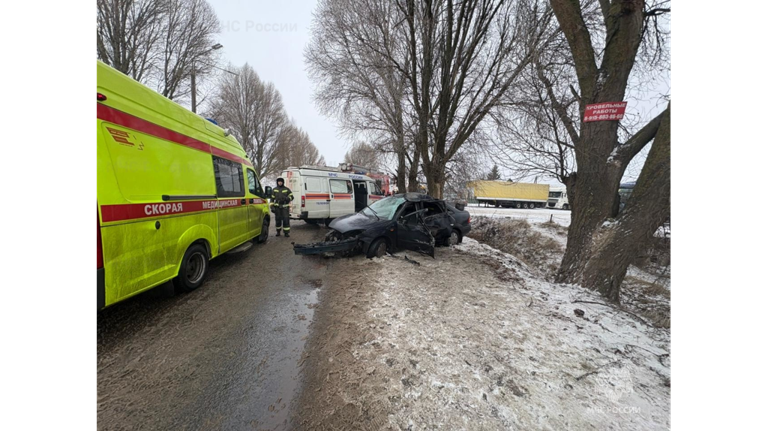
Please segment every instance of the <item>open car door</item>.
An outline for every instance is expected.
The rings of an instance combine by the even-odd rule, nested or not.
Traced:
[[[424,211],[424,224],[437,243],[442,243],[450,237],[455,221],[454,217],[446,208],[444,202],[421,202],[422,208]]]
[[[424,210],[417,210],[416,206],[408,203],[398,218],[397,223],[397,235],[398,247],[426,254],[434,258],[435,250],[435,240],[424,223],[423,216]]]

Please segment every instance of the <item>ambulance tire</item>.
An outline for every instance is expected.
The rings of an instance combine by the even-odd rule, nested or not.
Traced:
[[[193,291],[203,284],[209,268],[209,259],[206,247],[201,244],[193,244],[187,249],[182,260],[178,276],[172,280],[177,293],[185,293]]]
[[[269,228],[270,222],[269,217],[264,217],[263,221],[262,226],[261,234],[255,238],[255,242],[258,244],[262,244],[266,243],[269,237]]]

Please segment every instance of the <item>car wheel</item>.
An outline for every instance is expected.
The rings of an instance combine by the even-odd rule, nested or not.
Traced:
[[[453,246],[458,244],[461,242],[461,238],[459,232],[456,230],[452,230],[452,231],[446,242],[448,246]]]
[[[388,246],[387,245],[387,241],[383,238],[379,238],[374,241],[369,247],[366,255],[368,259],[375,257],[382,257],[386,254]]]
[[[564,204],[562,208],[565,210],[568,210],[569,209],[569,205],[568,204]]]
[[[265,217],[263,221],[262,226],[261,235],[257,236],[256,241],[258,244],[262,244],[267,242],[269,235],[269,227],[270,221],[268,217]]]
[[[178,275],[173,281],[176,291],[180,293],[190,292],[198,288],[203,283],[208,270],[209,263],[207,250],[202,244],[194,244],[189,247],[185,253],[181,263]]]

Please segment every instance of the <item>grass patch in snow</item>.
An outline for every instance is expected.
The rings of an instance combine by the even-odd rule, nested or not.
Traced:
[[[527,220],[513,219],[505,219],[485,217],[475,217],[472,222],[472,229],[468,236],[501,251],[512,255],[524,262],[528,266],[539,270],[548,277],[553,276],[558,267],[564,252],[563,244],[549,235],[543,234],[532,226]],[[554,223],[538,224],[549,230],[553,230],[554,235],[567,235],[567,228]]]

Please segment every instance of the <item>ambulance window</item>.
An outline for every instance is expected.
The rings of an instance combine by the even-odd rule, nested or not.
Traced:
[[[254,171],[250,169],[247,169],[248,183],[249,193],[259,196],[263,193],[260,185],[257,179]]]
[[[327,179],[325,178],[306,177],[305,182],[305,190],[312,192],[328,192],[327,183]]]
[[[213,160],[217,191],[218,197],[240,197],[245,196],[243,173],[242,164],[218,157],[213,156]]]

